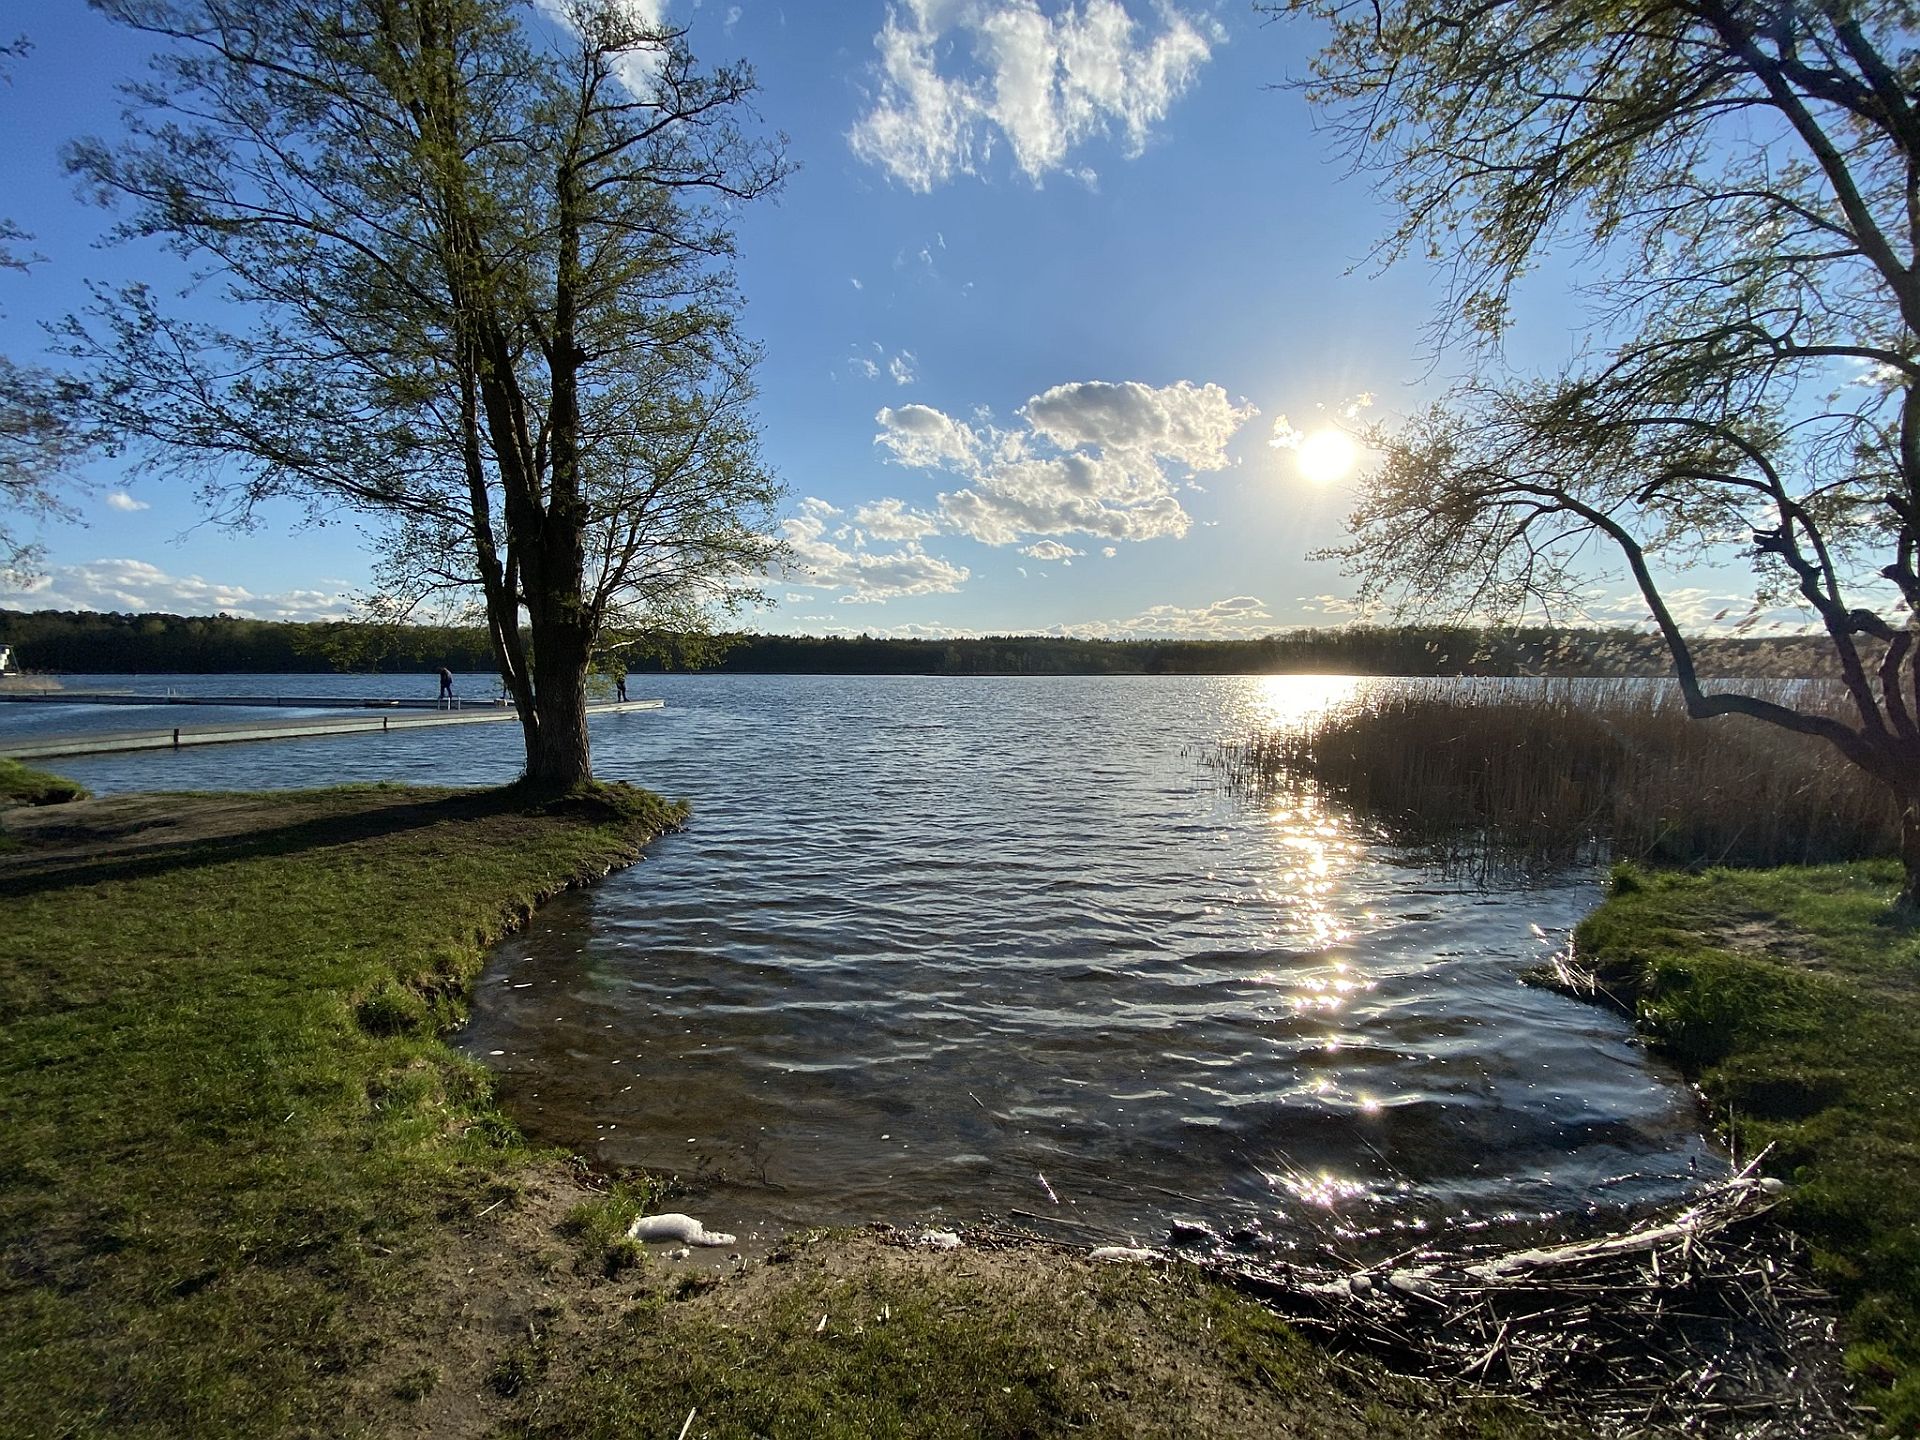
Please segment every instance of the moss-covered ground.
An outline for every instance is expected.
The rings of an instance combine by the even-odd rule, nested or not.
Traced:
[[[1576,934],[1577,952],[1611,992],[1635,1009],[1642,1027],[1696,1079],[1740,1156],[1765,1153],[1764,1168],[1792,1182],[1787,1220],[1810,1240],[1821,1273],[1848,1308],[1849,1359],[1895,1434],[1920,1434],[1920,929],[1898,919],[1888,906],[1901,878],[1893,862],[1754,871],[1716,870],[1697,875],[1617,870],[1609,897]]]

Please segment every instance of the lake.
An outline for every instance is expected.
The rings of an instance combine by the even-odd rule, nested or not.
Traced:
[[[665,698],[665,711],[595,718],[596,770],[694,802],[692,826],[653,845],[644,863],[551,904],[492,957],[459,1045],[500,1073],[503,1099],[529,1133],[614,1165],[679,1176],[679,1206],[755,1245],[802,1225],[1005,1217],[1070,1238],[1159,1243],[1175,1221],[1201,1221],[1246,1243],[1398,1251],[1441,1226],[1484,1231],[1572,1221],[1675,1198],[1723,1170],[1689,1092],[1642,1051],[1618,1016],[1519,983],[1600,897],[1593,873],[1485,887],[1411,862],[1350,815],[1305,793],[1230,795],[1198,757],[1262,724],[1290,724],[1383,682],[1317,677],[888,678],[636,675],[632,694]],[[51,761],[96,791],[295,787],[358,780],[477,784],[509,780],[520,764],[518,728],[506,725]],[[67,687],[432,696],[434,677],[62,677]],[[158,728],[181,713],[5,705],[0,729]],[[484,677],[461,677],[463,694],[493,694]]]

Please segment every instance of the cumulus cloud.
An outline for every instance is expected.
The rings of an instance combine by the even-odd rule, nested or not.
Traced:
[[[929,406],[910,404],[899,408],[884,407],[876,414],[876,423],[881,427],[875,441],[891,452],[897,462],[913,468],[955,469],[974,465],[978,456],[979,441],[970,427]]]
[[[1276,625],[1263,600],[1249,596],[1233,596],[1199,607],[1185,607],[1168,604],[1154,605],[1127,619],[1086,622],[1057,626],[1049,633],[1079,638],[1134,639],[1176,638],[1189,639],[1230,639],[1255,638],[1272,633]]]
[[[908,509],[900,499],[888,497],[857,508],[853,514],[853,524],[872,538],[896,541],[923,539],[939,532],[942,525],[937,517]]]
[[[24,610],[51,609],[141,613],[152,612],[198,615],[225,613],[254,619],[300,621],[347,618],[353,607],[344,594],[313,590],[260,593],[194,576],[174,576],[146,562],[128,559],[103,559],[87,564],[50,567],[45,574],[13,587],[0,584],[0,606]]]
[[[926,192],[960,174],[975,175],[1003,142],[1018,169],[1036,184],[1051,172],[1066,172],[1091,184],[1092,171],[1070,163],[1071,152],[1092,139],[1116,135],[1128,156],[1137,155],[1225,37],[1216,22],[1163,1],[1156,9],[1157,27],[1142,27],[1119,0],[1079,0],[1048,16],[1035,0],[907,0],[891,6],[876,41],[877,92],[871,109],[857,121],[847,138],[855,154],[913,190]]]
[[[1046,562],[1056,562],[1070,566],[1073,558],[1085,553],[1061,542],[1046,540],[1022,548],[1019,553],[1035,560]]]
[[[1094,381],[1056,386],[1031,400],[1019,411],[1024,427],[1000,430],[983,414],[972,426],[925,405],[879,411],[876,441],[904,466],[944,471],[963,483],[939,496],[940,513],[950,529],[988,545],[1013,545],[1033,537],[1079,534],[1120,542],[1183,536],[1193,523],[1178,501],[1169,471],[1220,470],[1230,463],[1224,449],[1255,409],[1232,402],[1221,387],[1183,381],[1164,387]]]
[[[1137,382],[1086,382],[1058,385],[1029,401],[1022,412],[1035,433],[1066,449],[1096,444],[1106,451],[1163,457],[1194,470],[1217,470],[1225,467],[1224,447],[1254,410],[1233,405],[1222,388],[1212,384],[1197,386],[1185,380],[1159,390]]]
[[[955,593],[969,577],[969,570],[930,554],[912,540],[895,550],[879,551],[868,548],[862,536],[845,524],[842,510],[811,496],[802,502],[797,513],[784,522],[785,537],[793,559],[783,576],[787,583],[837,591],[839,603],[875,603],[912,595]]]
[[[112,491],[105,498],[105,503],[111,508],[119,511],[131,513],[148,510],[151,506],[146,502],[141,501],[124,491]]]

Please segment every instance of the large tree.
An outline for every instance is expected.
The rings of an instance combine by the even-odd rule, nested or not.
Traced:
[[[745,69],[698,70],[679,33],[647,22],[621,0],[578,0],[568,8],[488,0],[94,0],[98,9],[165,42],[146,81],[130,89],[124,138],[74,146],[69,163],[106,198],[131,206],[121,234],[171,244],[198,272],[191,302],[165,304],[146,286],[106,294],[72,329],[74,348],[97,367],[106,421],[149,444],[153,463],[198,474],[217,513],[244,522],[269,497],[299,496],[322,518],[344,509],[370,520],[384,556],[376,608],[391,614],[448,591],[478,594],[502,678],[524,725],[529,780],[562,789],[591,777],[584,676],[603,631],[655,623],[691,626],[745,598],[774,551],[769,532],[776,485],[760,461],[750,412],[752,349],[740,336],[730,260],[732,207],[777,185],[783,165],[773,144],[744,137],[737,122],[753,86]]]
[[[1402,218],[1385,252],[1423,251],[1446,265],[1453,281],[1442,337],[1466,343],[1473,374],[1431,411],[1371,433],[1385,458],[1365,482],[1342,556],[1373,597],[1435,599],[1504,614],[1571,601],[1609,559],[1629,575],[1667,647],[1690,713],[1703,719],[1739,713],[1826,740],[1884,784],[1905,812],[1906,906],[1920,900],[1920,658],[1914,642],[1920,578],[1920,75],[1915,6],[1829,0],[1446,3],[1442,0],[1298,0],[1289,6],[1332,26],[1311,87],[1362,164],[1377,166]],[[1700,676],[1670,588],[1677,573],[1742,553],[1752,565],[1756,604],[1798,604],[1829,641],[1845,696],[1710,684]],[[1575,364],[1550,377],[1514,378],[1500,356],[1526,277],[1557,246],[1550,283],[1579,272],[1592,338]]]

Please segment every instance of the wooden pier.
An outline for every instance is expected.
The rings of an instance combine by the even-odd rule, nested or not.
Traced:
[[[411,710],[511,709],[506,698],[479,700],[455,698],[451,701],[415,697],[403,698],[368,696],[294,696],[153,694],[122,691],[80,692],[56,690],[9,693],[0,690],[0,703],[47,705],[145,706],[193,706],[235,708],[263,707],[267,708]]]
[[[0,736],[0,758],[27,760],[305,737],[392,733],[454,725],[515,721],[518,713],[510,706],[488,703],[446,708],[433,701],[399,701],[305,698],[277,700],[273,697],[120,697],[114,700],[63,693],[57,696],[5,697],[32,702],[148,704],[245,705],[309,709],[355,707],[403,712],[299,718],[245,725],[223,724],[183,725],[160,730],[6,738]],[[665,706],[661,699],[588,704],[589,716],[658,710]]]

